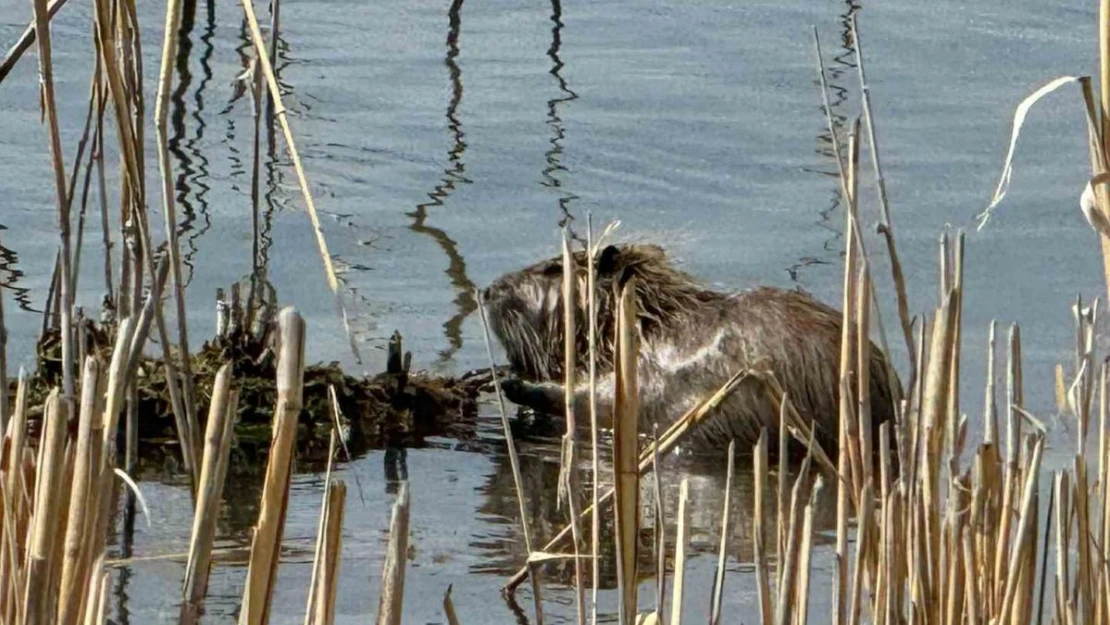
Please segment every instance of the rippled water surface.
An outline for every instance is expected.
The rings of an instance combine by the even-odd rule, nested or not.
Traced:
[[[831,301],[840,293],[843,219],[816,78],[811,26],[820,29],[830,74],[834,119],[842,127],[860,111],[847,16],[859,12],[890,198],[915,312],[934,306],[936,241],[945,224],[968,229],[996,184],[1014,107],[1026,94],[1056,75],[1094,71],[1096,3],[1019,1],[847,3],[833,0],[756,2],[380,2],[285,0],[278,65],[289,113],[343,286],[362,363],[349,350],[292,172],[284,156],[264,164],[261,258],[282,302],[296,305],[308,319],[310,359],[339,361],[352,372],[379,371],[388,335],[400,329],[417,366],[456,374],[487,362],[471,289],[556,249],[560,223],[583,234],[588,213],[598,226],[619,217],[626,235],[660,240],[696,275],[721,288],[798,284]],[[349,484],[338,623],[364,622],[375,613],[388,516],[399,479],[408,479],[413,497],[412,550],[406,586],[406,622],[444,622],[439,599],[450,584],[462,622],[510,623],[525,620],[496,590],[524,555],[511,480],[491,407],[484,407],[478,443],[440,440],[405,454],[373,452],[339,469]],[[1064,89],[1035,108],[1019,149],[1012,192],[986,230],[967,237],[963,408],[974,417],[979,411],[988,320],[1022,323],[1030,408],[1045,414],[1052,409],[1052,366],[1070,355],[1070,305],[1076,294],[1101,295],[1099,245],[1076,208],[1089,168],[1082,104],[1076,89]],[[251,272],[251,99],[235,87],[249,51],[239,3],[198,1],[186,17],[170,111],[172,151],[187,268],[190,333],[197,342],[215,331],[215,292]],[[58,239],[46,136],[39,119],[35,56],[30,53],[0,86],[0,267],[11,362],[30,365]],[[119,624],[173,621],[188,535],[189,496],[173,476],[149,476],[142,485],[151,506],[150,526],[140,519],[130,549],[137,560],[117,571],[114,617]],[[64,143],[70,155],[83,123],[91,68],[90,3],[73,1],[54,20],[55,70]],[[670,502],[680,477],[690,477],[696,513],[689,617],[702,620],[708,611],[723,487],[723,467],[675,465],[663,477]],[[290,504],[287,562],[278,575],[274,622],[300,622],[323,476],[299,473]],[[725,607],[732,613],[755,614],[750,558],[751,482],[737,480]],[[538,536],[557,530],[555,445],[534,438],[521,445]],[[90,207],[77,303],[95,310],[105,290],[98,210]],[[245,568],[233,552],[214,574],[207,623],[232,622]],[[223,547],[245,546],[258,486],[247,481],[231,489],[220,541]],[[140,2],[148,101],[153,102],[164,5]],[[15,41],[31,17],[26,1],[0,0],[0,49]],[[555,573],[545,598],[549,622],[573,620],[572,596]],[[895,328],[888,268],[876,260],[888,331]],[[877,220],[870,175],[863,178],[864,211],[869,224]],[[815,580],[832,570],[827,550],[817,554]],[[827,593],[817,592],[814,610],[828,604]]]

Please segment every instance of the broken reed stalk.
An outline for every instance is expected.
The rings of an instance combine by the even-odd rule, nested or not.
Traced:
[[[639,519],[639,473],[637,463],[639,448],[639,390],[637,378],[638,346],[636,342],[638,329],[635,293],[635,277],[622,287],[617,311],[616,350],[614,357],[617,367],[615,379],[613,447],[615,482],[615,518],[618,582],[621,599],[621,623],[632,624],[637,613],[637,566]]]
[[[672,586],[671,616],[668,622],[672,625],[681,625],[682,610],[684,605],[685,585],[686,551],[688,540],[687,534],[690,515],[688,508],[689,492],[688,478],[683,478],[680,484],[678,510],[676,521],[677,525],[675,543],[674,568],[674,580]]]
[[[735,438],[729,441],[728,451],[726,481],[722,517],[720,540],[716,572],[714,582],[710,619],[710,625],[719,625],[721,614],[727,550],[728,543],[731,493],[734,473],[735,453]]]
[[[64,542],[64,556],[60,578],[59,597],[69,598],[58,602],[57,622],[61,625],[76,625],[81,613],[82,597],[87,576],[83,569],[89,557],[86,537],[90,531],[96,506],[93,486],[99,470],[102,448],[101,444],[102,402],[104,387],[99,364],[94,357],[88,357],[85,362],[81,385],[81,401],[79,414],[74,467]]]
[[[339,567],[342,539],[342,533],[346,496],[346,486],[341,480],[328,483],[323,540],[323,548],[320,559],[313,567],[319,569],[319,576],[313,592],[315,593],[314,617],[312,625],[333,625],[335,616],[335,607],[339,577]]]
[[[379,602],[377,625],[401,625],[405,575],[405,565],[408,554],[409,512],[409,494],[408,483],[404,481],[401,485],[392,511],[389,542],[383,567],[382,586]]]
[[[21,562],[17,554],[21,552],[22,541],[25,534],[25,522],[30,510],[22,502],[31,500],[25,495],[24,452],[27,430],[26,400],[27,382],[25,372],[20,369],[14,408],[7,435],[9,439],[6,458],[1,457],[4,475],[0,477],[0,486],[3,490],[4,498],[2,507],[4,524],[0,527],[4,541],[0,546],[0,613],[9,617],[22,606],[22,597],[17,597],[17,591],[22,590]],[[4,449],[0,446],[0,455]]]
[[[561,496],[567,503],[572,531],[575,575],[575,592],[577,616],[579,625],[585,625],[584,585],[583,580],[583,563],[580,556],[583,540],[579,518],[581,512],[578,440],[575,398],[577,386],[576,320],[578,272],[571,246],[569,227],[563,231],[562,251],[563,259],[564,379],[566,413],[566,432],[564,436],[560,475],[562,479],[558,491]]]
[[[63,488],[66,427],[66,415],[56,387],[47,398],[44,411],[44,431],[41,441],[36,470],[30,538],[28,548],[23,594],[26,623],[45,623],[50,621],[49,613],[52,608],[52,593],[43,591],[52,587],[52,557],[55,551],[54,544],[61,519],[59,512],[60,492]]]
[[[207,589],[217,519],[221,503],[236,413],[237,392],[232,389],[232,363],[226,363],[218,370],[213,384],[212,397],[206,425],[204,454],[197,483],[196,503],[188,559],[185,569],[182,600],[179,621],[182,625],[191,625],[198,621]]]
[[[277,363],[277,388],[278,396],[273,423],[273,432],[258,521],[251,547],[251,553],[239,622],[242,625],[265,625],[268,621],[270,604],[283,535],[295,444],[297,423],[303,402],[305,330],[304,319],[292,308],[287,306],[279,315],[280,340]]]
[[[531,561],[531,557],[534,552],[528,514],[527,516],[520,466],[503,393],[494,360],[487,313],[479,293],[475,293],[475,298],[479,303],[478,310],[483,329],[487,353],[489,359],[491,377],[497,399],[503,434],[505,436],[506,452],[509,457],[518,505],[522,532],[525,548],[529,555],[529,561],[523,569],[523,575],[518,573],[521,583],[526,578],[531,578],[537,625],[543,625],[541,587],[534,565]],[[515,588],[515,584],[512,589],[506,588],[510,593]]]
[[[665,514],[658,453],[653,453],[652,460],[652,466],[655,513],[654,536],[656,543],[656,575],[657,579],[656,594],[656,604],[653,614],[657,620],[662,618],[666,589],[666,539]],[[658,440],[657,423],[653,429],[653,439]]]
[[[769,456],[768,451],[768,435],[766,427],[763,427],[753,452],[754,494],[753,498],[754,510],[752,521],[752,528],[754,560],[760,615],[760,624],[771,625],[774,616],[772,608],[766,559],[763,498],[767,482]]]
[[[312,571],[310,579],[304,625],[310,625],[315,617],[315,611],[314,607],[317,597],[316,588],[320,578],[320,568],[323,558],[327,519],[327,511],[331,495],[329,491],[335,456],[337,450],[338,428],[333,426],[329,436],[328,458],[324,481],[325,489],[318,524]],[[329,398],[334,418],[338,421],[338,404],[333,385],[329,385]]]

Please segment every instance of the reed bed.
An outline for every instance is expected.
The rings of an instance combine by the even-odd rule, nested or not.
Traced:
[[[1103,623],[1110,616],[1110,372],[1095,342],[1099,303],[1074,303],[1075,360],[1057,369],[1057,397],[1061,410],[1079,425],[1070,467],[1047,474],[1042,468],[1046,445],[1045,421],[1025,410],[1020,327],[1007,331],[1002,390],[997,387],[996,325],[992,321],[980,426],[961,406],[959,392],[963,349],[964,235],[944,233],[939,242],[939,298],[928,315],[912,320],[882,171],[859,32],[852,18],[863,115],[852,124],[845,149],[828,118],[846,214],[838,446],[835,464],[777,381],[764,371],[738,370],[714,393],[665,430],[646,440],[639,432],[636,313],[630,285],[624,285],[617,312],[613,486],[600,485],[596,382],[595,257],[609,230],[595,240],[589,224],[586,293],[581,293],[569,239],[564,237],[565,301],[588,301],[592,489],[585,491],[573,393],[569,393],[560,495],[568,526],[545,541],[532,530],[509,418],[492,368],[529,559],[505,587],[507,594],[530,580],[536,623],[543,623],[542,566],[553,559],[573,559],[576,622],[599,621],[600,516],[613,514],[617,564],[616,614],[620,623],[682,623],[685,606],[704,594],[712,625],[741,620],[726,610],[729,498],[725,498],[713,586],[702,590],[688,585],[689,483],[682,479],[673,533],[663,523],[659,463],[743,381],[760,381],[781,412],[777,442],[765,430],[752,451],[729,448],[725,482],[731,487],[741,457],[749,460],[755,489],[752,523],[756,614],[763,625],[796,625],[829,619],[836,625],[922,623]],[[0,624],[106,623],[108,538],[114,530],[122,497],[133,515],[137,419],[136,369],[152,333],[160,344],[183,463],[193,491],[195,513],[181,590],[179,622],[193,625],[203,616],[240,389],[230,362],[215,373],[207,418],[201,420],[190,360],[166,123],[166,94],[172,80],[181,2],[168,1],[154,120],[166,240],[156,248],[148,224],[140,42],[135,0],[94,0],[95,62],[83,138],[67,176],[54,103],[49,19],[65,2],[34,1],[34,23],[0,66],[0,80],[33,42],[37,44],[59,222],[58,260],[44,324],[61,338],[61,366],[36,432],[30,425],[27,378],[22,371],[10,411],[6,383],[0,389]],[[239,623],[267,624],[282,551],[298,416],[303,406],[305,322],[288,307],[277,317],[277,393],[261,506],[249,553]],[[72,303],[83,231],[71,235],[79,169],[86,169],[79,214],[84,216],[91,183],[98,181],[104,237],[108,242],[108,191],[103,176],[105,121],[111,111],[121,170],[117,199],[122,246],[118,270],[106,256],[105,286],[113,315],[109,352],[90,352],[86,326]],[[859,211],[862,144],[871,156],[885,244],[908,363],[906,396],[894,398],[897,418],[872,433],[868,373],[872,330],[888,346]],[[255,56],[255,173],[263,106],[271,138],[277,123],[290,153],[331,289],[338,294],[338,283],[274,73],[279,4],[272,4],[270,41],[263,36],[251,1],[242,2]],[[332,461],[342,440],[337,417],[331,440],[304,623],[334,623],[347,486],[332,477]],[[1110,123],[1110,0],[1103,0],[1100,18],[1102,97],[1095,99],[1089,79],[1079,77],[1090,122],[1092,177],[1084,214],[1101,236],[1110,286]],[[402,623],[411,505],[407,484],[393,506],[377,623]],[[650,474],[654,485],[656,586],[653,609],[639,594],[642,481]],[[815,509],[825,488],[837,493],[833,583],[814,579]],[[566,310],[566,385],[575,386],[575,315]],[[227,324],[253,325],[234,288]],[[171,337],[162,307],[167,282],[172,291],[177,334]],[[786,452],[791,437],[809,450],[796,472]],[[818,592],[830,592],[831,614],[816,614],[809,603]],[[467,622],[454,609],[449,586],[442,600],[449,623]],[[5,335],[0,297],[0,379],[6,382]],[[776,524],[767,523],[764,494],[775,496]],[[819,76],[827,112],[827,84],[817,41]],[[667,533],[673,534],[672,570],[667,573]],[[779,460],[774,482],[769,458],[774,444]]]

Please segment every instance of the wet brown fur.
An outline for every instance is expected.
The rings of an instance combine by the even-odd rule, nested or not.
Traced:
[[[834,451],[839,425],[839,367],[842,314],[802,291],[762,287],[730,295],[708,289],[670,262],[662,247],[636,244],[608,247],[598,255],[597,272],[599,409],[607,416],[612,403],[613,341],[618,286],[633,278],[642,351],[638,371],[641,394],[641,429],[648,432],[656,422],[663,429],[722,385],[732,374],[746,368],[769,368],[788,393],[803,418],[816,420],[819,439],[827,450]],[[493,331],[505,349],[511,368],[521,379],[507,380],[505,394],[514,402],[556,415],[563,411],[563,343],[562,258],[553,258],[501,277],[483,292]],[[744,382],[691,437],[688,446],[703,451],[727,447],[729,440],[736,437],[739,449],[750,449],[764,426],[777,437],[779,417],[760,382]],[[872,344],[870,370],[873,424],[892,419],[891,387],[885,355]],[[588,365],[586,255],[579,251],[575,257],[579,280],[576,329],[578,380],[584,380]],[[585,411],[587,387],[583,383],[576,389],[578,410]]]

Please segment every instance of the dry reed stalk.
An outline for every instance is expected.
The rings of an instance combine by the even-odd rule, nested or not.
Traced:
[[[566,434],[564,435],[560,486],[558,490],[561,499],[565,499],[568,504],[573,543],[575,575],[577,622],[581,625],[586,623],[584,599],[583,564],[580,556],[583,540],[579,520],[581,511],[578,439],[575,400],[577,359],[576,346],[576,320],[578,272],[571,246],[569,228],[563,231],[562,249],[563,257],[564,379],[566,413]]]
[[[297,422],[303,402],[305,320],[292,308],[287,306],[279,315],[280,342],[277,363],[277,388],[278,396],[273,423],[273,434],[258,521],[253,539],[241,614],[239,621],[241,625],[263,625],[268,622],[269,610],[283,532],[295,444]]]
[[[114,110],[122,164],[121,181],[122,192],[121,205],[125,210],[120,221],[126,225],[130,219],[133,227],[142,228],[143,220],[142,204],[140,200],[143,181],[140,153],[142,146],[136,139],[136,134],[142,126],[132,126],[131,107],[128,97],[134,91],[125,86],[121,70],[122,65],[116,52],[122,50],[125,61],[127,56],[125,42],[118,42],[114,18],[114,8],[108,0],[94,0],[95,16],[95,37]],[[140,286],[132,277],[132,296],[136,301]],[[125,301],[129,294],[121,286],[120,298]],[[129,307],[121,310],[121,315],[135,312]],[[150,245],[144,245],[144,249],[150,251]],[[143,243],[149,242],[144,238]]]
[[[292,131],[281,96],[273,65],[266,51],[266,47],[251,0],[241,0],[253,44],[256,51],[258,60],[266,80],[269,94],[273,101],[273,113],[282,127],[287,150],[294,167],[305,204],[310,217],[329,287],[336,298],[342,313],[345,328],[356,359],[360,359],[347,319],[346,309],[341,299],[338,280],[303,166],[296,145]]]
[[[802,524],[799,520],[802,510],[801,497],[810,479],[809,475],[811,456],[807,455],[792,489],[786,548],[783,560],[777,564],[783,570],[777,591],[775,621],[776,625],[790,625],[793,621],[794,608],[797,608],[796,583],[798,569],[799,543],[802,539]]]
[[[1004,588],[999,582],[1005,579],[1006,554],[1010,552],[1010,535],[1013,518],[1012,509],[1012,499],[1018,495],[1018,451],[1020,432],[1020,422],[1013,407],[1020,393],[1017,389],[1020,383],[1020,335],[1017,325],[1011,325],[1007,372],[1007,408],[1006,413],[1007,425],[1005,462],[1003,468],[1003,486],[993,571],[993,578],[996,583],[992,599],[993,603],[1000,603],[1003,599]]]
[[[787,417],[790,401],[788,396],[784,395],[779,407],[778,471],[777,478],[776,502],[777,506],[776,515],[776,549],[775,560],[777,564],[774,582],[771,584],[776,590],[782,582],[783,568],[781,564],[785,559],[787,536],[786,516],[788,512],[788,448]]]
[[[754,498],[753,496],[754,511],[752,521],[752,527],[755,568],[760,611],[760,621],[762,625],[771,625],[773,617],[765,550],[765,530],[763,526],[764,507],[763,498],[767,482],[768,466],[768,434],[764,426],[753,451]]]
[[[90,573],[87,583],[86,594],[88,600],[83,613],[81,622],[85,625],[92,625],[101,622],[101,607],[106,589],[103,582],[105,578],[104,561],[103,554],[90,564]]]
[[[7,371],[7,346],[8,336],[6,326],[4,321],[3,302],[4,296],[1,288],[0,291],[0,439],[7,430],[9,407],[9,385]]]
[[[1035,526],[1037,518],[1034,508],[1040,466],[1044,443],[1043,435],[1038,435],[1033,445],[1032,455],[1025,468],[1023,496],[1016,536],[1018,542],[1011,550],[1003,600],[1000,606],[999,615],[1008,615],[1021,609],[1016,596],[1020,591],[1019,576],[1026,567],[1033,567],[1032,560],[1034,546],[1029,539],[1030,535],[1035,538]],[[1017,620],[1010,622],[1029,622]]]
[[[26,520],[29,512],[22,502],[30,500],[25,494],[26,479],[23,460],[27,431],[27,414],[26,407],[27,381],[25,370],[20,369],[13,413],[7,429],[8,437],[7,455],[0,478],[0,485],[8,498],[3,506],[3,544],[0,548],[0,614],[10,614],[14,606],[23,606],[16,596],[16,591],[23,588],[22,582],[16,579],[20,577],[20,559],[17,554],[22,552],[22,542],[26,535]]]
[[[196,493],[196,505],[192,529],[188,559],[185,570],[179,621],[183,625],[190,625],[198,621],[206,593],[217,521],[224,485],[224,472],[229,454],[235,421],[236,403],[236,392],[231,388],[232,368],[230,363],[225,363],[218,371],[213,382],[212,397],[206,425],[204,452]]]
[[[984,415],[984,431],[983,440],[985,444],[991,445],[996,443],[998,438],[998,430],[995,371],[996,339],[996,331],[997,323],[993,318],[989,325],[988,338],[987,367],[985,390]]]
[[[72,316],[73,295],[72,290],[71,263],[70,218],[67,195],[64,156],[61,143],[54,88],[52,56],[48,9],[46,0],[33,0],[42,101],[49,132],[49,141],[55,185],[60,244],[60,308],[62,353],[61,362],[63,384],[62,397],[66,415],[70,414],[74,395],[74,362]]]
[[[409,492],[407,483],[402,483],[392,512],[389,543],[383,569],[382,586],[376,625],[401,625],[401,621],[409,532]]]
[[[592,224],[592,215],[587,214],[587,281],[589,318],[588,323],[589,376],[588,383],[591,438],[592,487],[591,489],[592,509],[596,510],[600,508],[599,498],[600,480],[599,436],[596,389],[596,373],[597,360],[596,343],[597,329],[596,274],[596,250],[594,246]],[[598,614],[597,608],[600,571],[600,515],[594,514],[591,519],[592,588],[590,621],[591,625],[596,625]]]
[[[304,621],[304,625],[310,625],[315,617],[315,611],[314,607],[317,597],[316,589],[320,576],[320,567],[324,556],[326,528],[329,504],[331,495],[329,490],[339,435],[337,427],[333,427],[330,432],[329,439],[328,458],[324,480],[325,487],[321,505],[321,511],[318,519],[317,536],[313,560],[313,567],[310,579],[307,603]],[[338,424],[338,402],[333,386],[329,385],[329,398],[333,417]]]
[[[63,488],[66,427],[66,415],[56,387],[47,398],[44,411],[44,430],[41,442],[33,502],[34,510],[31,519],[32,526],[27,555],[24,595],[26,623],[49,623],[53,598],[51,572],[53,565],[51,558],[55,550],[54,545],[61,519],[59,512],[60,499],[59,492]]]
[[[1089,523],[1091,511],[1089,504],[1090,485],[1086,476],[1086,464],[1082,457],[1077,456],[1074,460],[1073,473],[1075,484],[1074,499],[1077,535],[1078,567],[1076,579],[1078,586],[1079,607],[1082,616],[1089,618],[1093,615],[1093,593],[1092,582],[1094,575],[1092,568],[1092,548],[1091,539],[1093,535]]]
[[[684,478],[680,484],[675,546],[674,565],[674,580],[673,585],[670,618],[668,622],[672,625],[681,625],[682,610],[684,605],[685,585],[686,551],[688,541],[687,528],[689,521],[689,512],[688,508],[689,490],[688,479]]]
[[[859,453],[861,460],[862,478],[861,487],[865,488],[873,482],[873,468],[874,462],[872,437],[871,386],[870,364],[871,360],[870,321],[870,305],[872,290],[872,285],[868,262],[864,257],[859,264],[856,293],[858,298],[856,305],[856,395],[857,401],[856,408],[857,422],[856,429],[859,441]]]
[[[654,505],[655,519],[653,531],[656,547],[656,603],[654,613],[660,619],[664,608],[666,588],[666,539],[665,516],[661,482],[661,472],[658,453],[653,453],[652,463]],[[653,433],[654,441],[658,439],[657,423]],[[639,621],[641,615],[637,617]]]
[[[687,433],[698,426],[715,407],[729,395],[745,380],[754,377],[750,371],[740,371],[727,380],[716,392],[691,409],[661,435],[658,442],[654,442],[641,452],[637,472],[642,475],[651,468],[653,455],[657,453],[662,455],[670,452],[682,441]],[[526,565],[517,571],[502,588],[504,593],[510,594],[529,577],[530,566]],[[571,536],[571,529],[569,525],[562,528],[540,551],[544,553],[550,552]],[[610,489],[598,498],[598,505],[605,505],[614,498],[614,490]],[[596,509],[592,506],[582,511],[582,515],[592,515]]]
[[[873,556],[871,543],[874,520],[874,494],[872,484],[867,482],[861,495],[861,506],[858,516],[858,524],[855,557],[848,615],[848,624],[853,625],[858,625],[864,601],[863,590],[865,579],[875,579],[873,572],[868,568],[868,563]],[[807,524],[810,524],[812,511],[807,508]],[[809,508],[815,505],[811,498]]]
[[[1098,483],[1101,490],[1100,529],[1101,545],[1110,545],[1110,478],[1108,480],[1106,459],[1107,449],[1107,406],[1108,366],[1104,363],[1100,366],[1099,383],[1099,442]],[[1110,617],[1110,563],[1104,559],[1102,564],[1099,568],[1099,579],[1098,587],[1102,598],[1099,604],[1103,617]]]
[[[178,40],[181,18],[181,0],[168,0],[166,7],[165,30],[155,109],[155,120],[159,170],[162,181],[162,200],[168,255],[175,301],[178,331],[177,354],[181,364],[182,377],[167,375],[167,386],[176,390],[180,382],[183,393],[185,416],[183,420],[184,431],[179,431],[179,437],[183,444],[182,453],[186,459],[185,466],[191,472],[194,496],[200,480],[201,451],[197,445],[201,434],[194,418],[193,382],[187,327],[185,293],[181,267],[180,246],[178,242],[174,179],[168,144],[169,140],[167,124],[169,92],[173,78],[174,63],[177,57]],[[173,357],[163,335],[164,358],[169,368]]]
[[[461,625],[456,614],[451,597],[452,587],[450,584],[445,593],[443,600],[443,607],[446,619],[447,619],[448,625]]]
[[[869,82],[867,82],[862,44],[857,27],[856,12],[851,15],[851,29],[855,51],[855,60],[858,71],[861,94],[862,114],[868,137],[868,143],[879,201],[881,221],[878,230],[885,240],[891,264],[892,277],[895,287],[899,317],[909,360],[909,374],[907,378],[907,388],[912,388],[918,365],[914,357],[912,323],[909,313],[907,290],[905,280],[897,250],[884,177],[882,171],[880,155],[872,111]]]
[[[10,73],[22,56],[35,42],[36,23],[33,18],[31,23],[27,26],[20,37],[13,46],[9,49],[4,58],[0,63],[0,82],[2,82]],[[67,0],[53,0],[49,5],[47,9],[48,15],[51,19],[65,4]]]
[[[614,398],[613,459],[615,478],[615,519],[618,583],[621,600],[621,623],[632,623],[637,613],[639,506],[639,474],[637,460],[639,456],[639,390],[637,378],[637,369],[639,357],[637,311],[634,296],[635,282],[634,278],[623,286],[618,304],[617,317],[615,360],[617,366]]]
[[[858,475],[858,461],[854,462],[850,451],[849,423],[855,421],[851,392],[851,379],[853,374],[852,349],[856,343],[854,318],[856,301],[855,292],[855,280],[858,248],[855,242],[855,231],[851,224],[854,216],[850,208],[846,210],[844,288],[843,293],[839,377],[839,413],[837,474],[842,478],[837,481],[837,497],[835,575],[833,587],[833,624],[843,625],[846,620],[848,581],[848,524],[851,503],[854,493],[853,475]],[[850,191],[845,191],[845,197],[850,207],[852,200]],[[785,625],[780,617],[780,625]]]
[[[519,579],[516,584],[506,588],[511,592],[521,582],[530,577],[532,582],[534,605],[538,625],[542,625],[543,621],[541,586],[530,558],[534,552],[523,490],[523,485],[518,457],[503,394],[494,361],[487,314],[484,305],[480,303],[478,307],[479,316],[482,323],[487,353],[489,359],[491,376],[497,398],[503,434],[505,438],[506,450],[509,457],[517,499],[521,525],[525,548],[529,555],[529,561],[513,580]],[[570,533],[572,529],[568,526],[562,536]],[[481,298],[475,292],[476,300],[481,302]],[[544,548],[545,553],[550,548]]]
[[[319,564],[320,575],[314,590],[316,595],[314,625],[332,625],[335,617],[335,602],[339,579],[339,566],[342,538],[342,530],[345,507],[346,485],[341,481],[328,483],[328,498],[322,556],[322,560]]]
[[[1095,139],[1091,153],[1095,175],[1107,171],[1106,153],[1110,153],[1110,122],[1106,117],[1110,109],[1110,0],[1101,0],[1099,18],[1100,82],[1101,94],[1098,112],[1092,119],[1101,120],[1101,124],[1091,124],[1091,131]],[[1103,262],[1104,278],[1108,294],[1110,294],[1110,238],[1101,233],[1100,240]],[[1110,199],[1104,189],[1095,188],[1098,207],[1104,217],[1110,218]],[[1084,91],[1089,93],[1089,80],[1084,86]],[[1087,101],[1090,106],[1093,99],[1088,96]]]
[[[796,624],[805,625],[808,621],[809,594],[813,529],[816,499],[822,486],[822,481],[819,475],[812,486],[809,500],[805,507],[803,525],[801,536],[802,544],[798,564],[798,582],[794,599],[796,610]]]
[[[957,421],[960,417],[959,406],[959,386],[961,333],[962,319],[964,243],[964,233],[961,231],[956,234],[952,264],[952,289],[954,294],[953,301],[952,321],[949,362],[949,377],[947,399],[946,442],[950,462],[954,463],[959,451]]]
[[[719,625],[720,621],[724,582],[726,572],[725,568],[729,528],[729,517],[732,485],[734,473],[735,451],[735,438],[729,441],[726,477],[720,539],[717,563],[717,568],[714,581],[710,620],[710,625]]]
[[[95,358],[89,356],[85,361],[81,385],[81,397],[76,444],[76,452],[64,543],[64,557],[61,571],[59,597],[67,598],[59,602],[57,620],[60,625],[76,625],[82,613],[84,598],[83,594],[87,586],[87,573],[82,566],[86,560],[86,536],[90,530],[90,524],[96,505],[92,488],[99,466],[102,435],[98,427],[102,420],[100,401],[103,393],[103,388],[99,364]]]

